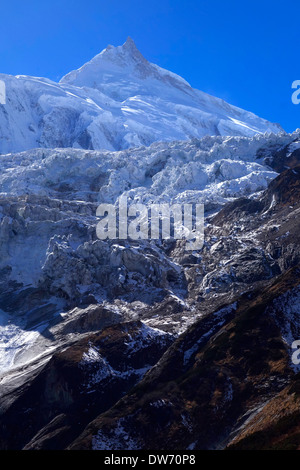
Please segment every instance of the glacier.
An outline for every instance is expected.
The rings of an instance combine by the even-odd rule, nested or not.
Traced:
[[[96,210],[99,203],[118,203],[119,198],[126,196],[129,203],[204,203],[207,215],[217,212],[224,204],[242,196],[252,196],[265,189],[278,174],[266,162],[277,152],[284,148],[288,152],[300,142],[299,130],[293,133],[257,134],[252,137],[236,136],[209,136],[189,141],[157,142],[150,145],[120,151],[73,149],[38,149],[2,155],[0,159],[0,287],[1,313],[0,324],[2,361],[0,369],[8,369],[41,353],[41,340],[51,323],[60,320],[64,324],[67,318],[76,323],[76,312],[88,316],[79,306],[85,302],[108,306],[115,322],[125,318],[131,319],[165,297],[178,308],[187,310],[189,315],[183,315],[178,325],[171,314],[169,322],[181,331],[194,319],[192,311],[186,302],[186,272],[176,258],[167,256],[163,246],[152,241],[125,242],[96,240]],[[209,292],[216,272],[203,278],[203,292]],[[149,326],[160,326],[160,321],[166,322],[166,317],[151,318]],[[212,246],[213,258],[218,250],[218,243]]]
[[[189,141],[157,142],[147,147],[138,147],[117,152],[107,151],[75,149],[33,149],[28,151],[3,155],[0,161],[0,196],[18,196],[33,195],[71,201],[82,204],[95,203],[117,203],[120,196],[126,196],[129,203],[141,203],[145,204],[158,203],[201,203],[206,205],[206,212],[219,208],[236,197],[249,195],[267,188],[269,182],[279,174],[264,162],[273,152],[291,144],[295,145],[299,138],[299,129],[291,134],[282,133],[265,135],[258,134],[250,138],[238,136],[209,136]]]

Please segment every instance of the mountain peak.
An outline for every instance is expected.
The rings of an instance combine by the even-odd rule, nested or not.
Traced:
[[[137,50],[136,44],[135,43],[133,39],[129,36],[128,36],[125,43],[124,43],[122,47],[126,48],[128,50]]]
[[[101,60],[104,59],[119,65],[123,67],[128,65],[132,62],[137,63],[141,62],[145,64],[147,61],[138,49],[134,41],[131,37],[128,37],[126,41],[121,46],[116,46],[108,45],[101,53],[97,55],[89,62],[82,67],[95,62],[101,63]]]
[[[134,76],[143,79],[150,75],[157,74],[157,69],[151,64],[150,64],[138,49],[134,41],[131,37],[127,37],[126,42],[119,46],[108,45],[105,49],[80,68],[71,72],[62,78],[60,82],[80,86],[86,86],[95,88],[99,85],[101,86],[105,83],[112,81],[121,74],[127,76]]]
[[[118,46],[109,45],[104,49],[102,51],[99,55],[102,55],[109,51],[119,51],[134,52],[138,51],[139,52],[135,43],[133,39],[129,36],[128,36],[126,40],[122,45]],[[94,56],[97,57],[99,56]]]
[[[133,39],[129,35],[124,44],[120,46],[110,46],[100,53],[101,58],[103,58],[123,68],[127,68],[130,66],[138,67],[142,66],[145,67],[149,66],[149,63],[138,49]],[[97,60],[98,56],[91,60]]]
[[[230,105],[222,100],[192,88],[183,78],[148,61],[138,49],[132,37],[128,37],[122,45],[116,46],[109,45],[101,52],[80,68],[71,72],[61,79],[60,85],[76,86],[75,94],[82,93],[78,88],[84,88],[87,100],[92,99],[96,104],[98,115],[100,109],[106,109],[114,115],[117,123],[121,115],[124,120],[124,129],[129,136],[130,146],[136,146],[143,142],[148,142],[162,139],[164,135],[176,139],[199,137],[209,134],[234,135],[252,135],[263,132],[278,132],[283,131],[280,127],[243,110]],[[144,140],[134,139],[141,132],[146,134]],[[99,123],[102,118],[106,125],[107,115],[102,112],[99,118]],[[161,131],[161,123],[163,119],[165,123],[165,132]],[[155,139],[149,137],[154,127]],[[128,130],[129,122],[133,129],[132,135]],[[100,144],[96,143],[94,148],[99,148]]]

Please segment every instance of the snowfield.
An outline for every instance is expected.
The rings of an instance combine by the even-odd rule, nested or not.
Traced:
[[[0,153],[17,152],[39,147],[52,148],[61,147],[118,150],[150,144],[157,141],[187,140],[194,137],[200,138],[206,135],[231,135],[252,136],[258,133],[277,133],[283,130],[279,124],[273,124],[251,113],[231,105],[220,99],[194,89],[182,78],[147,61],[138,50],[129,37],[125,44],[117,47],[109,46],[81,68],[68,74],[57,83],[45,78],[33,77],[23,75],[13,76],[0,74],[0,78],[6,85],[6,105],[0,105]]]

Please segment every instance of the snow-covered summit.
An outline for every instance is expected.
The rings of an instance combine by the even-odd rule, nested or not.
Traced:
[[[138,85],[141,92],[148,90],[149,94],[153,94],[153,81],[163,83],[168,86],[179,88],[187,93],[194,93],[188,82],[179,76],[147,61],[137,48],[134,41],[129,37],[122,46],[115,47],[110,45],[90,61],[77,70],[71,72],[62,78],[60,83],[71,84],[76,86],[96,88],[102,90],[107,89],[109,94],[109,88],[105,85],[110,85],[116,83],[116,79],[122,77],[131,85],[136,89]],[[131,87],[125,86],[120,89],[120,94],[131,96]],[[142,80],[141,84],[136,80]]]
[[[251,113],[233,106],[220,99],[194,89],[181,77],[147,61],[139,51],[132,39],[128,38],[122,46],[115,47],[109,46],[80,68],[69,73],[58,84],[48,79],[22,75],[14,76],[0,74],[0,79],[5,82],[7,95],[6,104],[0,106],[0,153],[17,152],[39,147],[50,148],[72,148],[119,150],[150,144],[157,141],[187,140],[194,137],[199,138],[208,135],[221,135],[250,136],[263,133],[277,133],[283,130],[278,124],[273,124]]]

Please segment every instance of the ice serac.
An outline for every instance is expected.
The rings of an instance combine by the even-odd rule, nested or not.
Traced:
[[[252,136],[258,133],[277,133],[283,130],[280,125],[271,123],[249,112],[230,105],[224,101],[193,88],[181,77],[146,60],[137,48],[133,40],[130,38],[120,47],[109,46],[87,63],[77,70],[70,72],[57,83],[48,79],[21,75],[15,76],[0,74],[0,79],[6,83],[7,105],[0,105],[0,153],[17,152],[39,147],[44,148],[72,148],[119,150],[140,146],[147,146],[157,141],[187,140],[194,137],[199,138],[208,135],[221,135]]]

